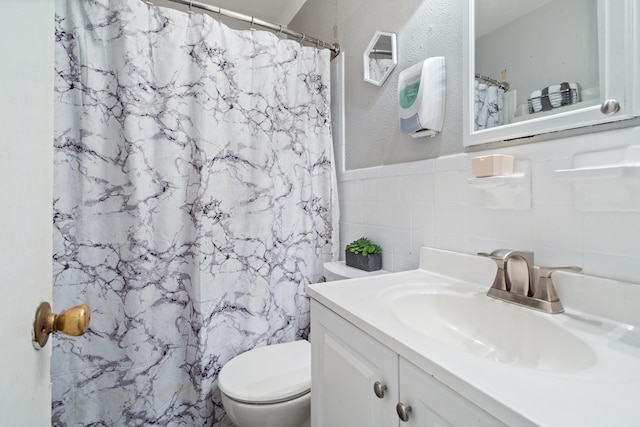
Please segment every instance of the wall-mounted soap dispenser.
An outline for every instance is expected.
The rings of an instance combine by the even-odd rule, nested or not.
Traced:
[[[434,136],[442,130],[444,116],[446,75],[445,74],[445,57],[431,57],[404,70],[399,74],[398,87],[398,108],[400,120],[400,128],[402,133],[408,134],[413,137]]]

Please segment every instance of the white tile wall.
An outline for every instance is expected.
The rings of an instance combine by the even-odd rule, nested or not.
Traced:
[[[608,149],[640,143],[640,127],[633,127],[496,150],[460,154],[416,162],[350,171],[339,173],[339,183],[341,218],[340,229],[342,246],[361,236],[367,236],[383,247],[383,268],[394,271],[418,268],[418,248],[423,245],[469,253],[505,248],[534,250],[537,265],[576,265],[582,267],[587,274],[640,283],[640,212],[584,212],[574,209],[572,183],[557,179],[554,170],[572,167],[574,155],[584,152]],[[529,160],[531,164],[532,208],[524,210],[490,209],[484,206],[484,192],[468,186],[467,178],[471,176],[471,157],[494,153],[511,154],[518,160]]]

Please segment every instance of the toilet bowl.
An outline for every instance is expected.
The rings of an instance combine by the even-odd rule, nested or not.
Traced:
[[[233,358],[223,366],[218,377],[218,383],[224,408],[231,421],[238,427],[308,427],[310,423],[311,351],[309,341],[298,341],[257,347]],[[324,263],[324,276],[327,281],[337,280],[388,273],[383,270],[368,272],[349,267],[343,261]]]
[[[336,261],[334,262],[330,262],[324,263],[324,277],[327,282],[363,277],[373,276],[390,273],[389,271],[383,270],[378,270],[369,272],[352,267],[346,265],[345,261]]]
[[[301,340],[293,342],[258,347],[237,356],[224,365],[218,377],[218,382],[224,408],[232,422],[239,427],[301,427],[309,424],[310,408],[311,364],[310,345],[308,341]]]

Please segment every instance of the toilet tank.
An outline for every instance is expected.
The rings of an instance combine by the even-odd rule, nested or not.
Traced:
[[[389,271],[384,270],[380,270],[368,272],[348,266],[346,265],[345,261],[336,261],[334,262],[328,262],[323,264],[324,270],[324,276],[327,281],[334,281],[354,278],[372,276],[390,273]]]

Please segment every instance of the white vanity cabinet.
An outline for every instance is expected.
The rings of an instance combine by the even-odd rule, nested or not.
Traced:
[[[330,427],[347,426],[351,427],[404,426],[497,426],[504,425],[482,409],[473,404],[426,372],[417,367],[366,333],[316,301],[312,300],[311,334],[312,354],[312,396],[311,413],[312,427]],[[406,423],[400,420],[396,407],[399,403],[411,407]],[[376,391],[375,382],[380,383]]]

